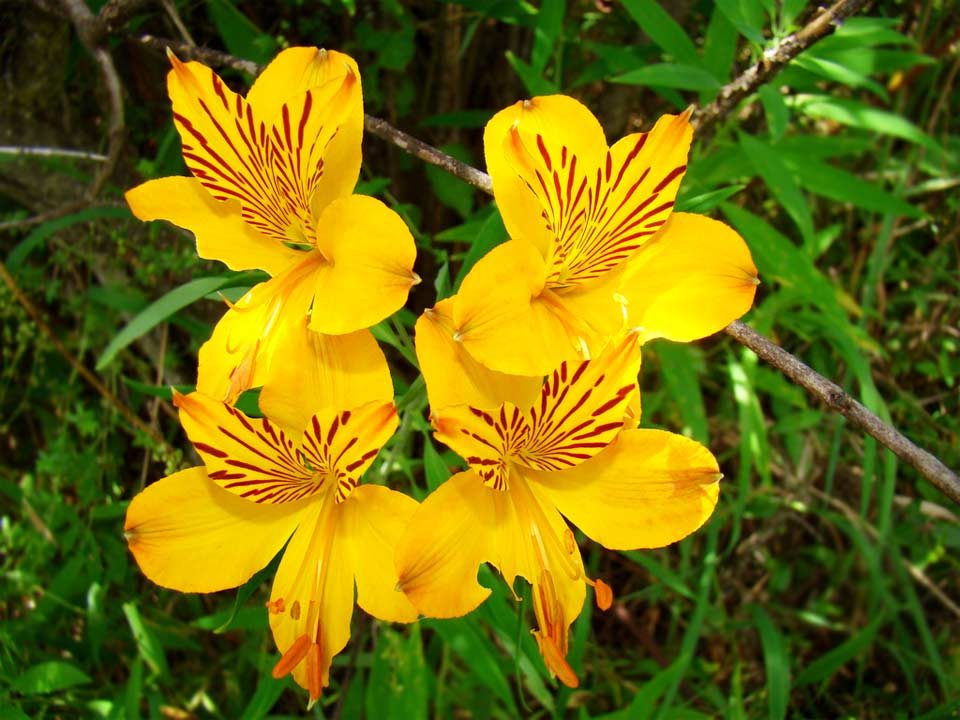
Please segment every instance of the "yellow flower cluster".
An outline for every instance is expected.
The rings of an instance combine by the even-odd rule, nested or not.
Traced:
[[[200,353],[196,393],[174,396],[182,425],[204,464],[157,481],[131,501],[124,526],[129,545],[142,571],[157,584],[186,592],[211,592],[242,585],[286,546],[266,609],[280,656],[273,675],[291,674],[315,702],[328,682],[332,658],[347,645],[354,602],[378,619],[400,622],[468,614],[490,594],[476,579],[480,563],[495,565],[512,591],[518,575],[532,584],[538,646],[550,671],[570,687],[579,681],[566,659],[569,626],[580,613],[589,584],[603,610],[614,600],[605,582],[587,577],[570,523],[609,549],[661,547],[700,528],[717,503],[719,468],[708,449],[670,432],[640,429],[640,346],[651,337],[688,341],[716,332],[751,307],[757,273],[742,238],[720,222],[672,210],[693,135],[687,114],[663,117],[650,132],[630,135],[608,148],[600,124],[584,106],[567,96],[536,97],[498,112],[485,128],[484,149],[497,203],[511,239],[475,263],[456,294],[425,311],[416,324],[416,353],[426,385],[435,437],[461,455],[467,466],[419,504],[405,494],[360,480],[398,425],[390,370],[369,328],[400,309],[416,282],[414,240],[401,218],[377,199],[353,194],[360,168],[363,113],[360,75],[353,58],[333,51],[294,47],[277,55],[243,99],[207,67],[170,56],[169,93],[190,176],[155,179],[127,192],[130,208],[143,220],[165,219],[194,233],[200,257],[219,259],[234,269],[262,269],[272,276],[229,307]],[[232,406],[244,391],[259,387],[261,418],[250,418]]]

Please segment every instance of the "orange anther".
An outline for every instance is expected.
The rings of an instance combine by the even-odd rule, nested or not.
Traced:
[[[290,673],[307,655],[312,644],[306,634],[297,638],[287,651],[281,657],[272,670],[272,675],[275,679],[279,679]]]
[[[285,608],[284,599],[282,598],[278,598],[273,601],[267,601],[265,604],[270,614],[279,614],[283,612]]]
[[[595,600],[599,610],[606,611],[612,606],[614,597],[611,587],[602,580],[598,579],[592,582],[595,593]]]

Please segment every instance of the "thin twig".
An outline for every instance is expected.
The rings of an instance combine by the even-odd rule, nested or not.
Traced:
[[[152,440],[156,446],[170,452],[167,444],[163,437],[146,423],[128,407],[108,388],[101,381],[98,377],[81,363],[59,339],[43,318],[41,313],[17,283],[4,264],[0,261],[0,276],[7,285],[14,296],[30,316],[42,334],[46,336],[53,346],[87,383],[91,385],[102,397],[120,413],[127,422]]]
[[[192,46],[185,43],[163,38],[158,38],[144,33],[136,38],[142,45],[163,53],[168,47],[182,60],[195,60],[211,66],[220,67],[226,67],[243,72],[254,77],[258,74],[261,68],[258,64],[251,61],[238,58],[230,54],[197,46]]]
[[[955,502],[960,503],[960,478],[935,457],[917,446],[895,429],[848,395],[837,385],[814,371],[793,355],[739,321],[735,321],[726,328],[727,333],[803,387],[813,396],[841,414],[897,454]],[[382,119],[365,116],[365,127],[368,131],[422,160],[441,168],[485,193],[493,194],[490,176],[395,128]],[[784,59],[788,46],[795,55],[832,31],[833,24],[846,18],[865,4],[866,0],[841,0],[795,35],[780,44],[785,45],[778,69],[790,59]],[[184,52],[213,63],[241,69],[255,75],[256,65],[219,52],[187,48],[178,43],[145,37],[141,41],[160,50],[170,45],[178,52]],[[759,82],[770,77],[773,72],[767,72]],[[743,80],[742,87],[754,87]],[[701,114],[701,128],[705,118],[710,116]]]
[[[701,133],[733,110],[740,101],[769,80],[797,56],[816,42],[830,34],[845,20],[863,7],[868,0],[840,0],[828,9],[819,9],[818,14],[798,32],[785,38],[772,48],[764,51],[762,59],[731,82],[721,88],[716,99],[693,115],[692,122],[696,130]]]
[[[87,191],[87,199],[93,199],[100,193],[116,166],[124,143],[124,110],[120,80],[111,56],[101,43],[105,40],[105,23],[101,23],[92,13],[83,0],[61,0],[62,5],[74,26],[83,45],[97,61],[108,96],[108,147],[107,158],[96,174]]]
[[[953,501],[960,503],[960,478],[938,459],[915,444],[852,397],[836,384],[817,373],[797,358],[740,321],[734,321],[724,330],[730,335],[832,409],[838,412],[891,450],[900,458],[915,468]]]
[[[384,120],[365,114],[365,127],[366,131],[395,145],[405,152],[440,168],[473,186],[491,195],[494,193],[490,176],[424,142],[419,140],[392,126]]]
[[[98,162],[104,162],[108,160],[107,156],[97,153],[79,150],[47,147],[5,146],[0,146],[0,155],[20,155],[27,156],[60,157],[83,159]]]

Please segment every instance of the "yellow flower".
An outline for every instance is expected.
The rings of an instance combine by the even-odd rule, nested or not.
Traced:
[[[165,219],[195,233],[199,256],[223,261],[233,269],[261,268],[274,277],[247,294],[228,314],[200,361],[198,388],[232,402],[243,389],[265,383],[275,351],[275,329],[308,316],[310,330],[338,336],[367,328],[404,306],[410,287],[420,280],[412,270],[416,252],[412,236],[400,217],[377,199],[351,194],[359,175],[363,121],[362,91],[356,63],[348,55],[314,48],[292,48],[281,52],[259,77],[245,99],[231,91],[212,70],[196,62],[182,63],[172,54],[168,83],[175,123],[183,144],[183,157],[194,177],[170,177],[150,181],[126,193],[133,213],[143,220]]]
[[[650,132],[629,135],[608,148],[601,127],[589,110],[571,97],[557,95],[519,102],[495,115],[487,125],[484,138],[486,160],[500,211],[511,239],[480,260],[464,280],[450,311],[456,337],[479,362],[499,371],[523,375],[544,374],[565,359],[595,355],[623,324],[640,329],[644,341],[658,336],[684,342],[714,333],[750,309],[758,275],[744,241],[726,225],[706,217],[673,211],[675,197],[685,171],[692,134],[688,113],[662,116]]]
[[[476,580],[478,564],[489,562],[497,567],[511,590],[518,575],[532,583],[538,643],[548,668],[565,684],[576,687],[577,677],[566,661],[568,628],[581,611],[586,584],[594,585],[598,604],[604,610],[612,604],[612,591],[601,581],[587,579],[576,541],[563,516],[596,541],[612,549],[659,547],[679,540],[705,523],[717,502],[719,473],[715,458],[698,443],[665,431],[636,429],[640,356],[638,338],[629,332],[618,336],[595,360],[561,363],[544,382],[537,398],[523,406],[509,400],[492,409],[460,404],[432,411],[436,437],[458,452],[471,468],[447,480],[419,506],[397,547],[396,564],[400,587],[422,614],[438,617],[459,616],[471,611],[490,594]],[[418,327],[418,351],[423,358],[437,342],[432,338],[421,348]]]
[[[391,401],[374,400],[349,410],[324,409],[310,417],[303,432],[269,419],[250,419],[234,408],[197,393],[175,396],[185,430],[206,465],[175,473],[152,485],[133,499],[127,511],[125,531],[129,546],[143,572],[158,585],[186,592],[212,592],[243,584],[286,545],[268,604],[270,628],[282,655],[272,672],[276,678],[290,673],[315,701],[328,683],[331,660],[348,642],[356,585],[358,605],[372,615],[385,620],[411,622],[418,614],[404,595],[395,590],[397,579],[392,561],[398,537],[418,505],[413,499],[382,486],[359,484],[361,476],[397,427],[396,409]]]

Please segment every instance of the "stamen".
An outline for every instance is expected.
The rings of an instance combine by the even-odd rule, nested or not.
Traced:
[[[272,670],[272,676],[276,679],[282,678],[289,674],[307,655],[312,645],[307,635],[305,634],[297,638],[287,651],[281,657]]]
[[[270,601],[268,600],[265,604],[267,608],[269,613],[274,615],[283,613],[285,608],[284,601],[282,597],[277,599],[274,601]]]
[[[577,688],[579,684],[578,678],[561,651],[551,637],[540,632],[535,632],[534,635],[537,640],[541,653],[548,668],[566,687]]]
[[[319,699],[323,687],[322,668],[322,653],[320,643],[316,642],[311,644],[306,656],[306,676],[309,694],[312,701]],[[318,631],[318,640],[319,642],[319,629]]]
[[[603,611],[607,610],[612,606],[614,597],[613,592],[610,586],[600,579],[593,580],[585,578],[587,583],[593,587],[595,592],[595,600],[598,608]]]

